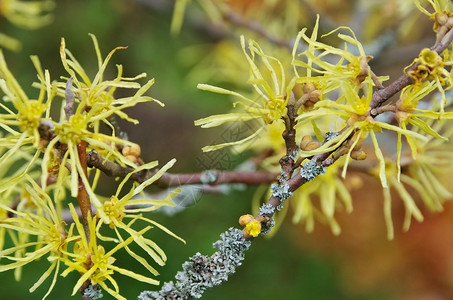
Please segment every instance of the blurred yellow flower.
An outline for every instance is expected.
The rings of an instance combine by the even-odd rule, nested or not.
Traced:
[[[174,159],[159,169],[159,171],[143,183],[137,186],[134,185],[128,193],[120,198],[119,195],[124,185],[129,179],[132,174],[138,172],[153,168],[157,166],[157,162],[152,162],[138,167],[135,171],[128,174],[119,185],[115,194],[108,200],[104,201],[103,205],[98,208],[97,215],[99,219],[96,228],[96,233],[99,239],[105,241],[124,242],[119,230],[120,229],[126,232],[128,236],[132,237],[133,241],[141,247],[156,262],[160,265],[164,265],[166,260],[166,256],[163,250],[153,241],[143,235],[142,231],[137,231],[131,227],[136,225],[137,220],[144,221],[152,226],[146,227],[146,231],[155,226],[174,237],[184,241],[166,228],[158,223],[142,215],[143,213],[155,210],[163,206],[175,206],[170,200],[181,191],[177,189],[170,193],[166,198],[161,200],[147,199],[135,199],[145,188],[154,182],[174,164],[176,160]],[[125,244],[126,251],[134,258],[142,264],[151,272],[155,275],[159,273],[143,258],[136,254]],[[101,234],[101,230],[104,224],[109,226],[115,232],[115,238]]]
[[[12,0],[2,0],[0,3],[0,16],[2,16],[15,25],[19,27],[31,30],[45,26],[51,23],[54,18],[49,12],[54,9],[55,3],[53,0],[40,0],[34,1]],[[4,47],[10,50],[17,51],[21,49],[21,43],[17,40],[2,33],[0,33],[0,46]]]

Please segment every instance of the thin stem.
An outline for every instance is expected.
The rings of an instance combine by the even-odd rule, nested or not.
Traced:
[[[81,211],[83,223],[85,229],[86,235],[88,242],[90,239],[90,234],[88,224],[88,215],[92,216],[91,204],[89,196],[85,186],[81,178],[80,174],[78,180],[79,181],[78,186],[78,190],[77,199]],[[86,141],[82,140],[77,146],[78,154],[80,162],[85,174],[84,175],[86,178],[87,174],[87,160],[86,145]]]
[[[298,148],[295,140],[296,134],[295,126],[297,123],[296,119],[297,115],[296,105],[294,96],[292,92],[288,100],[287,109],[287,115],[282,118],[285,123],[285,129],[282,135],[285,142],[286,150],[286,155],[281,158],[279,162],[282,170],[287,178],[290,178],[293,172],[295,163],[295,158],[297,154]]]
[[[241,171],[228,171],[208,170],[203,172],[197,173],[177,174],[165,173],[154,183],[160,187],[170,187],[195,184],[206,184],[211,185],[228,184],[241,183],[250,185],[254,185],[272,182],[276,180],[278,174],[266,171],[251,171],[247,172]],[[134,171],[133,168],[121,166],[113,162],[107,160],[94,151],[91,151],[88,156],[87,159],[88,166],[97,168],[109,176],[123,178],[129,173]],[[145,170],[147,171],[138,172],[131,175],[131,179],[141,183],[152,177],[156,172],[158,170]]]

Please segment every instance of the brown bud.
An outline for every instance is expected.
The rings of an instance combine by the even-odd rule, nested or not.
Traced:
[[[316,91],[316,86],[312,83],[305,83],[303,86],[303,92],[306,94],[308,94],[314,91],[315,89]]]
[[[445,25],[449,19],[449,18],[446,14],[437,12],[434,17],[436,22],[441,26]]]
[[[300,143],[300,147],[301,149],[305,149],[306,148],[308,144],[312,142],[312,140],[311,136],[307,136],[309,135],[303,137]]]
[[[251,237],[251,235],[249,231],[245,228],[243,230],[243,236],[246,238]]]
[[[307,144],[306,147],[301,150],[310,151],[311,151],[316,149],[320,147],[320,144],[317,142],[311,142]]]
[[[134,163],[137,161],[137,157],[133,155],[125,155],[125,158]]]
[[[135,156],[138,157],[141,155],[141,149],[139,145],[137,144],[135,144],[130,147],[131,154],[130,152],[130,154]]]
[[[361,150],[353,150],[350,155],[354,160],[365,160],[367,157],[367,155],[365,151]]]
[[[242,215],[239,219],[239,223],[241,226],[245,226],[249,223],[254,220],[254,217],[252,215],[248,214],[246,215]]]
[[[141,149],[139,145],[138,144],[134,144],[131,146],[127,146],[123,147],[122,152],[123,155],[126,156],[135,156],[136,158],[140,156],[141,152]]]
[[[315,90],[311,92],[310,95],[309,101],[314,103],[318,102],[321,98],[322,94],[320,90]]]
[[[131,147],[130,146],[126,146],[122,148],[122,154],[125,156],[130,155],[131,149]]]

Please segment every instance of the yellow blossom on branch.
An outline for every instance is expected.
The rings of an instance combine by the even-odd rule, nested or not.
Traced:
[[[0,146],[6,147],[7,151],[3,153],[0,159],[0,168],[5,170],[11,161],[20,156],[30,156],[24,168],[16,168],[16,170],[20,169],[21,173],[16,173],[14,180],[18,179],[28,172],[37,161],[41,153],[42,144],[39,129],[42,123],[51,123],[49,119],[50,110],[50,106],[54,97],[53,93],[47,91],[46,82],[50,84],[50,76],[47,70],[43,72],[40,62],[36,56],[32,56],[31,59],[38,73],[41,82],[38,86],[40,90],[39,95],[37,99],[30,99],[19,84],[7,65],[2,52],[0,50],[0,89],[6,94],[3,98],[6,103],[0,103],[0,127],[5,131],[5,135],[0,137]],[[15,184],[12,181],[8,184]]]
[[[357,39],[353,31],[348,27],[339,27],[326,34],[322,35],[321,38],[328,36],[342,29],[349,31],[351,35],[339,33],[338,38],[345,43],[344,49],[328,45],[318,41],[318,37],[319,15],[312,33],[310,37],[305,34],[306,28],[299,32],[293,50],[293,62],[296,72],[298,67],[306,68],[306,77],[299,76],[297,82],[315,82],[322,87],[322,92],[326,94],[341,87],[341,82],[347,80],[359,88],[362,83],[370,74],[368,62],[372,57],[366,54],[361,43]],[[297,51],[300,40],[304,40],[308,45],[308,49],[298,54]],[[387,77],[379,77],[382,82]],[[357,49],[351,50],[349,45]],[[352,53],[358,51],[358,56]]]
[[[239,219],[239,224],[245,227],[243,231],[244,236],[247,237],[257,237],[261,232],[261,223],[264,219],[264,218],[260,216],[256,218],[251,215],[247,214],[248,215],[242,215]]]
[[[164,265],[166,260],[166,256],[164,252],[155,242],[144,236],[142,232],[134,229],[137,219],[152,225],[146,228],[156,227],[176,238],[184,242],[181,238],[176,235],[160,224],[144,216],[143,213],[149,212],[157,209],[163,206],[175,206],[170,200],[179,193],[181,189],[176,189],[163,199],[159,200],[151,199],[135,199],[143,190],[143,189],[154,182],[174,164],[176,160],[174,159],[159,169],[154,175],[144,182],[137,186],[134,185],[128,193],[121,198],[119,195],[122,189],[132,174],[156,167],[157,162],[152,162],[138,167],[135,171],[128,174],[119,185],[115,194],[109,199],[103,202],[102,206],[98,208],[97,214],[99,221],[96,227],[96,233],[100,240],[107,241],[112,241],[117,243],[125,241],[124,240],[119,230],[125,231],[128,236],[132,237],[133,241],[146,251],[151,258],[160,265]],[[135,253],[126,245],[125,248],[128,253],[155,275],[159,273],[143,258]],[[104,224],[114,231],[115,237],[105,236],[100,231]]]
[[[48,268],[34,285],[30,288],[30,292],[34,291],[54,272],[52,282],[44,298],[48,296],[55,285],[60,268],[60,262],[64,259],[69,243],[79,238],[71,234],[72,231],[67,232],[65,228],[65,224],[55,208],[53,200],[28,176],[26,176],[28,183],[26,190],[30,196],[29,200],[33,206],[33,210],[15,210],[0,203],[0,210],[12,213],[13,217],[3,219],[0,223],[0,228],[8,230],[10,233],[15,245],[11,247],[3,249],[0,253],[3,261],[0,267],[0,272],[14,269],[18,270],[24,266],[48,255],[47,260],[51,263]]]
[[[224,147],[242,144],[255,138],[265,129],[267,125],[279,120],[282,116],[286,114],[286,106],[291,89],[294,84],[293,80],[287,82],[284,67],[278,59],[272,56],[266,55],[255,41],[250,40],[247,48],[245,38],[241,35],[241,45],[248,64],[250,69],[250,77],[249,82],[254,89],[256,97],[248,97],[233,91],[205,84],[199,84],[197,88],[221,94],[226,94],[236,97],[240,100],[232,104],[237,112],[225,114],[216,115],[201,119],[195,121],[195,125],[204,128],[209,128],[232,122],[246,122],[252,120],[258,120],[261,126],[252,134],[242,140],[225,143],[217,145],[204,147],[202,151],[213,151]]]
[[[119,49],[124,49],[124,47],[118,47],[111,51],[103,61],[97,40],[94,35],[90,35],[92,39],[98,61],[98,71],[92,80],[84,69],[66,47],[65,40],[61,39],[60,55],[63,66],[70,76],[67,82],[52,83],[46,81],[47,92],[57,89],[56,94],[66,100],[66,105],[70,105],[67,117],[60,116],[61,121],[53,123],[54,136],[46,146],[42,164],[43,175],[41,180],[44,188],[47,184],[48,173],[48,166],[54,164],[52,160],[52,153],[58,144],[66,144],[67,148],[60,158],[59,164],[63,166],[69,165],[71,172],[70,177],[71,195],[76,197],[79,175],[95,207],[101,207],[101,203],[97,199],[85,174],[79,160],[77,145],[83,141],[87,142],[87,151],[95,150],[106,158],[131,167],[136,167],[135,163],[128,159],[117,149],[116,145],[129,146],[134,146],[135,144],[117,137],[114,127],[108,120],[109,116],[116,115],[134,123],[138,123],[122,111],[139,103],[155,101],[161,105],[163,104],[150,97],[144,95],[153,84],[154,80],[149,80],[142,86],[137,80],[146,77],[144,73],[134,77],[124,77],[122,65],[117,65],[118,74],[114,80],[104,80],[104,73],[113,54]],[[118,88],[136,90],[132,96],[119,98],[115,97],[114,93]],[[102,122],[112,129],[112,135],[100,133],[99,128]],[[59,168],[61,172],[65,168]]]
[[[128,117],[123,111],[126,108],[134,106],[139,103],[144,102],[156,102],[163,107],[164,104],[151,97],[144,95],[154,83],[154,79],[148,80],[143,86],[136,81],[146,77],[146,72],[133,77],[123,77],[123,65],[117,65],[117,76],[112,80],[104,80],[104,73],[109,62],[114,53],[121,49],[125,49],[128,47],[118,47],[112,50],[103,61],[98,42],[95,36],[90,34],[98,61],[98,71],[92,80],[67,48],[64,38],[61,40],[60,53],[62,64],[65,69],[71,77],[75,87],[73,91],[76,97],[77,106],[76,110],[76,114],[84,110],[87,112],[87,117],[91,123],[95,124],[95,132],[101,121],[113,128],[106,119],[112,115],[116,115],[137,125],[138,121]],[[117,98],[113,95],[118,88],[132,90],[136,90],[133,96]],[[67,88],[66,86],[67,82],[58,83],[60,97],[66,97]]]
[[[415,80],[415,84],[419,86],[421,85],[422,81],[427,81],[434,82],[437,88],[442,95],[440,103],[440,112],[443,113],[446,100],[445,90],[451,89],[453,82],[451,72],[446,69],[446,64],[443,59],[443,57],[427,48],[426,48],[421,51],[419,55],[408,68],[412,69],[406,72],[410,76]],[[449,54],[449,48],[443,52],[448,57],[452,58]],[[451,70],[452,61],[448,61]],[[413,64],[415,66],[410,68]]]
[[[446,141],[448,139],[440,135],[440,134],[429,125],[430,120],[449,119],[453,118],[453,112],[434,112],[436,111],[418,108],[419,101],[436,89],[436,84],[433,82],[424,82],[426,83],[406,87],[402,91],[399,99],[395,104],[395,117],[399,125],[403,129],[407,129],[408,125],[412,125],[416,130],[442,140]],[[407,135],[405,137],[412,153],[412,158],[416,160],[418,149],[419,149],[418,144],[411,136]],[[400,172],[400,166],[402,146],[402,134],[398,132],[397,145],[397,153],[398,179]]]
[[[136,280],[155,285],[159,284],[159,281],[115,265],[116,259],[112,256],[123,248],[127,247],[134,239],[132,236],[122,241],[107,252],[103,246],[98,244],[96,237],[96,218],[89,216],[87,220],[88,224],[88,230],[89,236],[87,236],[84,226],[82,225],[72,204],[70,204],[70,211],[75,223],[75,227],[80,237],[76,244],[72,253],[68,252],[63,261],[67,267],[61,275],[65,277],[72,271],[76,271],[82,274],[80,278],[76,283],[73,289],[73,295],[77,292],[84,283],[88,280],[94,285],[98,284],[106,291],[114,297],[118,299],[127,299],[120,295],[118,284],[112,276],[117,273],[130,277]],[[137,233],[140,235],[145,234],[151,227],[147,227]],[[108,285],[109,283],[113,288]]]
[[[345,140],[353,134],[355,135],[355,142],[349,147],[343,171],[343,176],[345,176],[350,156],[358,143],[369,135],[371,137],[376,156],[380,164],[380,177],[382,185],[386,188],[387,184],[385,173],[385,161],[376,136],[376,132],[380,132],[383,130],[390,130],[401,134],[402,135],[423,140],[427,138],[418,133],[389,124],[383,122],[377,121],[370,116],[370,103],[373,91],[371,78],[367,76],[365,95],[359,96],[357,88],[346,82],[342,82],[342,95],[337,101],[327,100],[320,101],[315,104],[315,110],[304,114],[297,118],[302,122],[306,122],[310,120],[322,118],[331,115],[335,115],[344,120],[338,126],[345,129],[338,135],[314,150],[308,151],[301,151],[300,154],[303,158],[337,149]],[[347,104],[341,104],[343,102]]]

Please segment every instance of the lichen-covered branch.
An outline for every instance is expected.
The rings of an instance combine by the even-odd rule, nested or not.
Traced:
[[[140,294],[138,300],[144,300],[155,299],[159,300],[200,298],[204,292],[208,289],[218,285],[227,280],[230,275],[235,273],[236,268],[241,265],[244,258],[244,252],[250,247],[251,243],[243,237],[242,230],[231,228],[229,230],[221,234],[221,239],[214,243],[213,246],[217,251],[209,257],[198,253],[191,257],[188,261],[183,264],[183,271],[178,272],[175,277],[177,282],[170,282],[164,283],[160,291],[145,291]]]
[[[282,135],[285,142],[286,150],[286,155],[280,159],[281,168],[285,178],[291,177],[296,159],[297,153],[299,149],[296,143],[296,133],[295,126],[297,123],[296,119],[297,115],[297,111],[296,106],[295,99],[293,94],[291,94],[288,100],[287,106],[287,115],[283,117],[285,124],[285,129]]]

